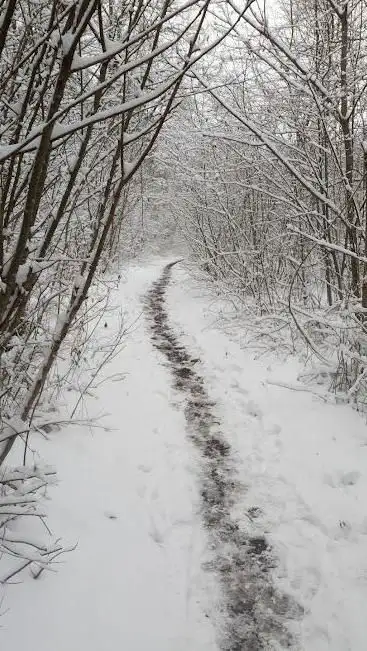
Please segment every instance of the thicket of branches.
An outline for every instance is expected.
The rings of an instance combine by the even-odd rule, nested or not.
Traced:
[[[272,316],[273,332],[285,332],[293,322],[310,351],[327,365],[335,389],[362,403],[366,401],[367,217],[367,140],[366,101],[367,7],[362,0],[283,0],[279,3],[255,2],[243,16],[210,68],[197,65],[190,76],[197,96],[185,113],[185,134],[180,140],[167,133],[166,160],[174,156],[175,208],[195,254],[209,274],[228,288],[260,315]],[[229,0],[226,11],[218,16],[224,27],[241,13],[240,3]]]

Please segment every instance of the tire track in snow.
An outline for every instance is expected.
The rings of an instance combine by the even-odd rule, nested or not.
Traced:
[[[201,458],[200,494],[202,519],[208,535],[212,558],[205,566],[214,573],[220,583],[224,624],[220,621],[218,634],[220,651],[259,651],[263,649],[296,648],[295,641],[287,628],[286,621],[301,615],[299,607],[286,595],[279,592],[273,584],[269,571],[275,564],[273,555],[265,536],[252,536],[243,530],[232,514],[233,507],[244,489],[237,480],[231,449],[221,431],[214,414],[215,403],[210,401],[203,379],[195,369],[196,361],[180,343],[170,325],[165,306],[165,293],[171,276],[172,268],[179,260],[165,266],[163,272],[147,294],[145,308],[152,332],[151,338],[155,347],[165,356],[173,376],[175,389],[182,393],[185,399],[185,411],[189,437],[197,449]]]

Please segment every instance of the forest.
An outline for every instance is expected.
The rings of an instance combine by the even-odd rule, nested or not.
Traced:
[[[12,560],[0,574],[1,583],[8,583],[30,566],[36,577],[65,550],[58,539],[51,545],[20,538],[12,526],[30,516],[43,520],[41,497],[58,470],[32,461],[32,439],[81,421],[77,411],[90,386],[124,344],[128,347],[127,323],[120,321],[107,347],[93,350],[95,327],[104,323],[123,267],[165,252],[189,259],[191,268],[218,301],[231,305],[258,354],[301,358],[304,387],[321,387],[328,399],[365,415],[367,396],[367,10],[366,0],[0,0],[0,557]],[[58,401],[88,360],[90,378],[80,390],[76,407],[67,418],[58,414]],[[21,463],[12,458],[20,449]]]

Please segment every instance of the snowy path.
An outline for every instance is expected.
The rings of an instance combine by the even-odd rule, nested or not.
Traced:
[[[365,651],[367,635],[367,522],[365,512],[367,453],[366,425],[351,409],[324,404],[311,395],[268,385],[268,381],[292,381],[296,372],[295,365],[256,360],[214,324],[209,300],[178,265],[172,271],[172,283],[165,288],[169,273],[161,277],[165,261],[159,260],[148,265],[130,267],[121,284],[119,301],[126,307],[126,323],[134,323],[122,353],[111,362],[105,377],[124,372],[123,382],[106,381],[84,405],[91,417],[106,411],[110,414],[104,421],[111,431],[72,427],[32,442],[42,459],[57,466],[61,483],[51,491],[48,524],[70,544],[77,543],[77,549],[61,559],[57,574],[47,573],[35,582],[25,575],[22,586],[8,586],[0,630],[0,647],[10,651],[113,651],[120,649],[131,651],[250,651],[288,648],[284,628],[287,617],[293,641],[291,648],[303,651]],[[210,489],[224,488],[226,507],[212,527],[208,525],[216,506],[205,489],[214,462],[219,470]],[[158,316],[156,324],[164,329],[152,332],[142,313],[147,295],[151,301],[158,297],[158,312],[163,309],[163,293],[168,322]],[[177,348],[182,359],[167,360],[167,342]],[[205,431],[212,439],[206,453],[199,435]],[[250,539],[259,541],[258,554],[248,555]],[[206,411],[206,423],[192,409],[198,406]],[[193,405],[192,386],[199,395],[199,404]],[[244,601],[244,586],[251,588],[250,600]],[[246,564],[238,549],[244,540]],[[276,596],[265,617],[266,601]],[[264,558],[273,559],[274,567],[270,569]],[[249,632],[256,635],[244,642]],[[233,560],[239,563],[237,576]],[[108,331],[115,326],[108,320]]]
[[[274,560],[265,535],[252,535],[239,525],[239,521],[233,515],[234,508],[245,492],[244,486],[238,480],[233,461],[231,448],[215,416],[215,403],[210,401],[203,378],[195,369],[201,360],[192,358],[189,353],[180,343],[170,325],[165,298],[172,270],[176,263],[166,265],[161,277],[155,282],[149,294],[147,307],[152,326],[153,338],[157,349],[163,353],[173,374],[175,389],[184,396],[184,411],[187,421],[189,437],[199,453],[201,461],[200,483],[201,513],[208,536],[211,553],[207,568],[211,568],[218,580],[221,591],[220,598],[223,624],[219,622],[221,630],[218,640],[219,648],[232,651],[270,649],[277,641],[283,649],[292,646],[292,639],[284,624],[285,618],[293,615],[297,610],[291,600],[274,588],[269,572]],[[252,517],[257,517],[253,510]]]
[[[62,558],[57,574],[44,575],[40,581],[25,580],[22,586],[10,586],[7,590],[6,606],[8,610],[1,619],[0,648],[9,651],[109,651],[207,651],[215,649],[214,631],[205,609],[205,598],[200,576],[201,557],[205,542],[196,508],[197,496],[192,462],[185,438],[185,417],[172,403],[174,397],[169,380],[169,375],[152,347],[142,311],[141,299],[163,268],[160,263],[147,268],[133,268],[121,289],[121,298],[127,306],[126,320],[129,325],[138,319],[129,335],[126,347],[107,371],[108,375],[122,372],[127,375],[122,382],[107,382],[100,387],[97,402],[91,399],[88,409],[91,416],[106,411],[111,415],[103,422],[112,428],[110,432],[73,427],[54,434],[48,443],[41,439],[34,444],[44,458],[58,467],[60,483],[53,491],[48,524],[70,544],[77,543],[76,550]]]

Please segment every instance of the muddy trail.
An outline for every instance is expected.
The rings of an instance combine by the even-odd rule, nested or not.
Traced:
[[[287,627],[287,621],[301,615],[300,609],[288,596],[280,593],[273,584],[270,571],[275,563],[274,556],[265,536],[252,536],[240,526],[233,515],[233,508],[245,491],[245,487],[238,481],[232,450],[225,438],[215,413],[215,404],[209,399],[204,380],[196,369],[200,360],[194,359],[179,341],[170,325],[165,305],[165,293],[176,261],[166,266],[161,276],[153,285],[146,298],[145,309],[151,330],[151,337],[154,345],[162,354],[172,374],[174,388],[184,396],[188,436],[199,454],[201,462],[200,482],[201,516],[208,536],[210,559],[206,566],[215,576],[220,588],[222,621],[215,622],[218,633],[218,646],[221,651],[260,651],[264,649],[275,649],[298,648]],[[258,511],[255,506],[249,506],[247,514],[251,520],[256,518]]]

